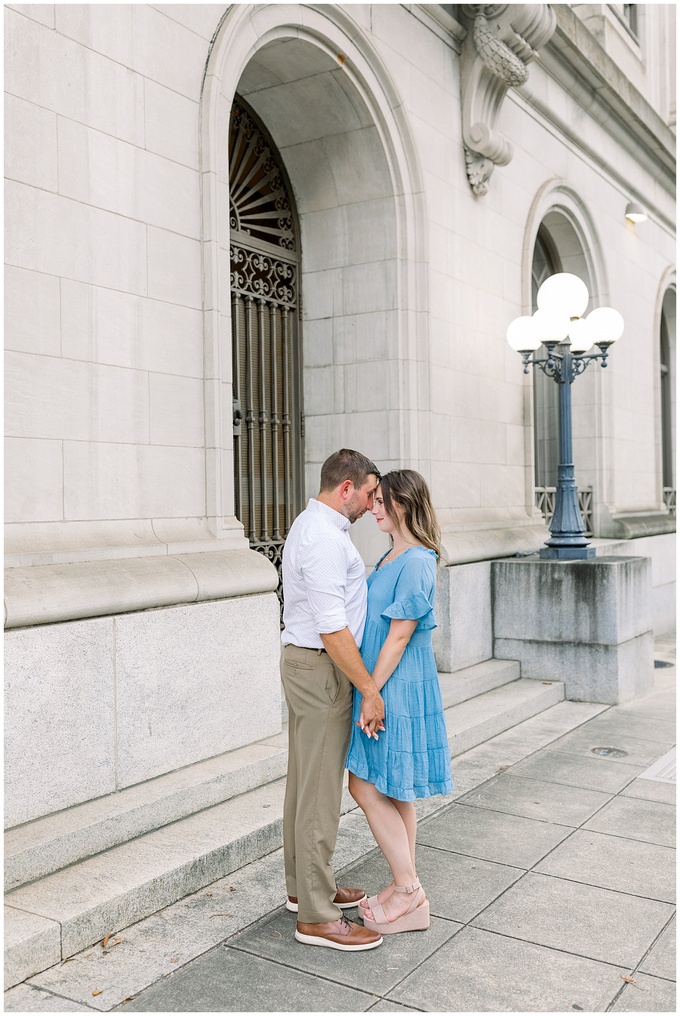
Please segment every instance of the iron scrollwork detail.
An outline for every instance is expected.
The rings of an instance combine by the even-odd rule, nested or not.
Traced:
[[[278,576],[278,583],[276,591],[280,606],[281,622],[283,619],[283,599],[282,576],[282,559],[284,539],[261,542],[251,541],[250,548],[264,555],[276,568]]]
[[[293,214],[280,165],[267,139],[243,104],[236,100],[232,108],[230,131],[231,168],[230,173],[230,229],[243,235],[266,241],[285,250],[294,251],[296,247]]]
[[[543,358],[532,357],[530,352],[522,352],[523,373],[528,374],[531,366],[537,367],[547,376],[559,383],[572,384],[575,378],[584,372],[592,361],[599,361],[602,367],[606,367],[608,363],[608,343],[596,343],[600,349],[600,353],[596,354],[580,353],[571,353],[567,345],[564,353],[558,353],[554,350],[557,343],[546,343],[547,357]]]
[[[248,250],[232,242],[230,246],[231,274],[231,290],[265,298],[290,307],[294,306],[297,296],[297,273],[295,265],[256,251]]]

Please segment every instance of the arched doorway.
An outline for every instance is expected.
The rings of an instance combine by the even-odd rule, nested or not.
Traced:
[[[229,148],[230,237],[233,385],[234,482],[235,515],[242,523],[251,548],[264,554],[278,568],[281,599],[281,554],[286,535],[301,506],[302,423],[299,340],[299,290],[300,268],[299,229],[290,186],[277,149],[259,119],[238,95],[231,109]]]
[[[215,434],[208,446],[208,499],[217,532],[224,539],[242,539],[240,517],[246,518],[233,481],[244,472],[233,467],[231,427],[224,426],[232,414],[232,327],[231,284],[228,127],[234,102],[243,99],[276,148],[299,220],[294,249],[277,253],[284,260],[303,252],[298,262],[298,306],[305,334],[296,338],[304,400],[304,459],[300,465],[300,485],[306,497],[316,495],[321,464],[333,450],[345,446],[366,450],[385,470],[409,460],[427,474],[429,447],[422,437],[430,387],[419,381],[421,370],[416,352],[427,331],[426,288],[418,283],[425,250],[424,190],[403,105],[378,55],[366,39],[357,47],[355,22],[338,6],[232,5],[215,38],[206,70],[201,115],[204,279],[206,302],[207,425]],[[379,557],[381,536],[370,519],[353,527],[352,537],[368,562]],[[248,428],[241,394],[233,392],[242,415],[241,432]]]

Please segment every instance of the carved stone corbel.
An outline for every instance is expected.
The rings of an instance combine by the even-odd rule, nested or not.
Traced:
[[[468,179],[475,194],[485,195],[495,165],[505,165],[512,159],[512,145],[496,128],[496,120],[508,89],[523,84],[528,78],[527,64],[538,56],[538,49],[550,39],[556,27],[556,17],[549,4],[476,4],[460,6],[467,31],[461,58],[462,129]]]

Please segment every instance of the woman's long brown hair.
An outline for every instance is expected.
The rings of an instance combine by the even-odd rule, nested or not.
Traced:
[[[396,503],[404,512],[404,522],[411,536],[424,546],[434,551],[440,558],[441,529],[432,504],[428,487],[422,475],[416,471],[408,469],[391,470],[380,478],[381,493],[385,510],[397,525],[397,520],[392,506]]]

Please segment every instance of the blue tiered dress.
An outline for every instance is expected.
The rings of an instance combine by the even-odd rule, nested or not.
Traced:
[[[411,547],[381,567],[382,557],[368,579],[368,612],[361,650],[362,658],[369,672],[373,671],[393,618],[419,620],[397,667],[381,690],[385,705],[385,731],[379,733],[378,740],[366,736],[356,724],[359,718],[362,696],[354,689],[352,732],[346,767],[362,779],[375,785],[380,792],[397,800],[408,801],[451,792],[454,787],[451,772],[450,755],[431,634],[436,625],[432,608],[436,584],[436,553],[423,547]]]

